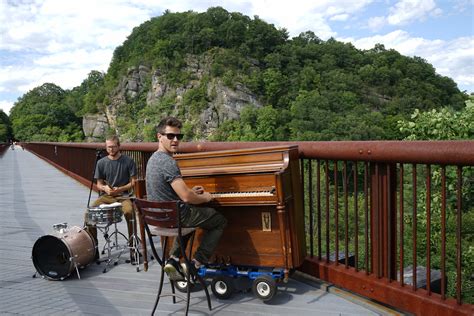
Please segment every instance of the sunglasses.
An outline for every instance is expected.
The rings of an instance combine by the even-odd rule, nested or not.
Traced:
[[[180,134],[168,133],[164,133],[161,135],[165,135],[166,136],[168,140],[174,140],[175,136],[177,140],[181,140],[184,136],[184,134]]]

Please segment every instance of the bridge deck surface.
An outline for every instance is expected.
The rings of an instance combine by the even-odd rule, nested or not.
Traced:
[[[40,278],[31,278],[35,271],[31,258],[32,247],[37,239],[52,232],[52,224],[66,222],[71,226],[82,226],[83,216],[89,193],[87,188],[32,154],[17,147],[17,150],[8,150],[0,159],[0,233],[2,237],[0,245],[0,314],[19,315],[149,315],[153,306],[159,274],[159,266],[152,261],[148,271],[136,272],[135,266],[125,262],[126,256],[121,257],[118,266],[112,266],[108,273],[102,273],[104,264],[98,265],[92,264],[81,271],[81,279],[74,273],[63,281],[50,281]],[[277,296],[269,303],[264,303],[249,293],[242,292],[236,293],[229,300],[219,300],[211,295],[213,310],[208,311],[204,291],[192,292],[190,311],[191,315],[367,315],[391,314],[390,310],[378,309],[370,306],[357,304],[345,298],[313,285],[292,278],[287,284],[279,284]],[[180,314],[184,312],[184,304],[179,301],[173,305],[170,297],[164,297],[159,303],[157,315]],[[121,222],[118,229],[125,232],[125,223]],[[165,292],[171,290],[167,282],[164,287]],[[100,245],[105,244],[102,236],[99,240]]]

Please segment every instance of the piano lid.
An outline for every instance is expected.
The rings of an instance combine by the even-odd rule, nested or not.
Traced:
[[[287,146],[279,146],[219,151],[179,154],[174,155],[184,177],[189,176],[205,176],[233,174],[272,172],[277,172],[287,168],[290,159],[298,159],[298,145],[289,145]]]

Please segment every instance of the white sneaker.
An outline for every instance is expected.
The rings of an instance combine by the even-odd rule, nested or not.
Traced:
[[[166,265],[164,266],[164,270],[168,276],[170,280],[176,281],[185,279],[185,274],[186,272],[182,270],[182,263],[180,267],[180,265],[177,260],[173,259],[174,258],[169,258],[167,261]]]

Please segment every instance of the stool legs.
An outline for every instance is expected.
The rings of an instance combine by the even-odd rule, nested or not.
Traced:
[[[169,238],[165,236],[163,244],[162,261],[160,262],[157,260],[160,263],[161,267],[160,279],[159,283],[157,296],[155,300],[154,306],[152,312],[153,316],[155,312],[159,301],[161,296],[163,286],[164,274],[164,265],[166,264],[165,255],[166,247],[168,239]],[[155,257],[159,258],[155,247],[153,243],[152,244],[152,251]],[[174,301],[174,297],[173,295],[173,299]]]
[[[186,272],[185,279],[187,283],[185,316],[189,311],[190,298],[191,284],[191,279],[196,280],[200,283],[206,294],[209,310],[213,310],[212,309],[209,292],[205,283],[201,276],[196,273],[191,274],[192,269],[191,268],[192,262],[190,261],[183,244],[181,236],[177,236],[180,246],[181,254],[187,267]],[[166,263],[167,255],[166,255],[168,239],[167,235],[160,238],[164,238],[162,248],[163,249],[161,259],[158,255],[157,251],[152,239],[151,235],[149,235],[149,238],[153,255],[157,258],[157,262],[159,263],[161,267],[160,276],[157,295],[153,306],[152,315],[154,315],[161,297],[163,288],[165,272],[164,271],[164,267]],[[174,281],[170,281],[172,293],[173,303],[176,303],[176,296],[178,296],[175,291]],[[192,248],[194,240],[194,231],[191,236],[190,248],[189,253],[191,255]]]
[[[178,238],[181,254],[184,259],[185,264],[187,267],[186,275],[185,275],[187,283],[187,291],[186,306],[185,315],[187,315],[189,310],[190,292],[191,287],[190,276],[190,264],[191,264],[186,254],[186,250],[184,247],[181,233],[181,229],[179,227],[179,233],[177,237],[175,238]],[[192,238],[194,235],[194,231],[193,233]],[[192,248],[192,243],[191,245],[191,250]]]

